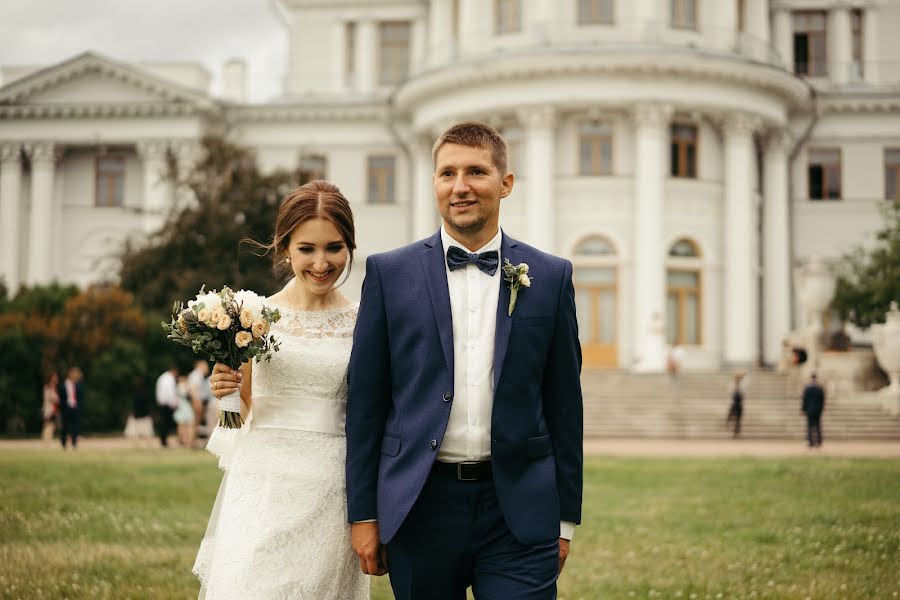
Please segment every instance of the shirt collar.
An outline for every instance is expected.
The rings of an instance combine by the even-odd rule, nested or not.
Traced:
[[[440,233],[445,256],[450,246],[456,246],[469,253],[469,251],[464,245],[453,238],[446,230],[442,223]],[[481,248],[474,253],[480,253],[493,250],[500,251],[502,243],[502,229],[498,227],[498,230],[495,236]]]

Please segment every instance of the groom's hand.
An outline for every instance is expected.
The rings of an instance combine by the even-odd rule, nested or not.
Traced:
[[[357,522],[351,525],[351,544],[359,559],[362,572],[366,574],[380,576],[385,575],[388,571],[386,548],[380,544],[378,526],[377,522]]]
[[[560,537],[559,544],[559,572],[561,573],[563,569],[570,550],[571,541]]]

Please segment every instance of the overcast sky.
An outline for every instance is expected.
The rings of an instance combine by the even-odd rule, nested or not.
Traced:
[[[227,59],[234,57],[247,59],[249,80],[248,91],[251,101],[263,101],[279,94],[286,61],[287,31],[275,9],[273,0],[0,0],[0,65],[21,65],[52,64],[89,50],[123,61],[191,61],[203,63],[213,74],[213,94],[219,94],[222,66]]]

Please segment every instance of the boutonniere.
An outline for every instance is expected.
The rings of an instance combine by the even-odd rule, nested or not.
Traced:
[[[508,283],[511,294],[508,310],[508,316],[512,315],[516,304],[518,292],[521,287],[531,287],[531,278],[527,275],[529,268],[526,263],[521,263],[517,265],[513,265],[508,259],[504,259],[503,271],[505,281]]]

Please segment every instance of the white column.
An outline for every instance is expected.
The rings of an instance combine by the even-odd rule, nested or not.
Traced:
[[[55,170],[55,145],[51,142],[40,142],[27,145],[31,160],[31,210],[29,231],[27,281],[30,285],[48,285],[53,279],[52,261],[55,236],[53,234],[53,197]]]
[[[410,48],[410,75],[414,75],[423,71],[427,61],[427,26],[426,16],[422,15],[415,19],[412,26]]]
[[[371,94],[375,88],[377,81],[376,67],[377,63],[378,43],[376,28],[377,24],[372,20],[364,20],[358,22],[356,27],[355,66],[356,91],[363,94]]]
[[[763,173],[764,183],[763,233],[764,265],[763,283],[764,299],[763,357],[767,364],[777,364],[781,355],[781,342],[790,330],[791,299],[790,288],[788,192],[788,147],[790,138],[786,131],[777,131],[770,136],[765,149]]]
[[[727,119],[724,129],[725,178],[724,243],[725,265],[724,290],[725,324],[724,357],[727,364],[751,364],[757,359],[758,319],[758,295],[754,237],[756,218],[752,193],[753,185],[751,172],[754,122],[743,114],[735,114]]]
[[[199,141],[191,139],[180,139],[171,144],[171,150],[174,154],[178,170],[178,181],[182,182],[190,174],[197,162],[201,159],[203,150]],[[174,189],[170,182],[165,192],[171,195],[169,201],[174,202],[179,209],[189,206],[196,206],[197,200],[195,193],[188,185],[179,185]]]
[[[716,46],[727,52],[734,51],[735,49],[738,30],[738,6],[736,1],[732,0],[719,1],[715,3],[718,12],[716,22],[716,28],[705,34],[713,37],[713,41]],[[700,26],[702,31],[703,23],[702,18],[700,21]]]
[[[415,240],[424,238],[434,233],[438,226],[438,220],[433,188],[432,136],[416,135],[410,144],[413,154],[413,174],[414,178],[413,193],[413,235]]]
[[[746,32],[751,37],[750,50],[752,57],[760,61],[768,62],[769,58],[770,33],[769,16],[769,4],[768,0],[748,0],[745,5],[746,15],[745,13]]]
[[[878,71],[879,48],[878,44],[879,14],[877,7],[869,5],[863,9],[863,27],[862,31],[863,39],[863,78],[865,82],[875,84],[880,83],[880,75]]]
[[[452,58],[453,32],[454,27],[453,0],[432,0],[429,9],[429,28],[427,44],[428,65],[433,66],[444,64]]]
[[[331,40],[332,50],[331,54],[332,58],[331,70],[332,74],[332,88],[337,93],[346,92],[348,83],[346,70],[348,41],[347,38],[347,23],[342,20],[338,20],[332,24]]]
[[[851,27],[850,23],[849,8],[845,6],[835,6],[829,12],[827,24],[829,75],[831,81],[838,85],[842,85],[848,83],[852,59]]]
[[[772,13],[772,38],[773,44],[777,52],[783,61],[785,68],[789,71],[793,72],[794,68],[793,63],[793,31],[792,16],[790,10],[785,7],[776,7]]]
[[[143,226],[146,233],[151,233],[159,229],[164,223],[172,199],[171,187],[165,178],[167,143],[162,140],[152,140],[140,140],[136,145],[137,150],[143,161]]]
[[[459,30],[459,41],[461,54],[470,54],[485,50],[486,38],[493,36],[494,12],[493,2],[488,3],[484,0],[459,0],[460,21]],[[485,10],[487,4],[492,5]]]
[[[15,295],[21,283],[19,276],[19,230],[21,199],[21,176],[22,172],[21,153],[22,145],[17,142],[0,143],[0,273],[11,296]]]
[[[523,13],[522,17],[523,21],[523,28],[527,28],[534,43],[541,44],[547,43],[551,40],[554,21],[559,19],[560,11],[557,5],[557,0],[533,0],[530,2],[522,2]]]
[[[556,112],[553,106],[540,106],[519,111],[518,116],[524,127],[525,133],[525,145],[527,185],[526,211],[528,243],[540,249],[551,253],[555,252],[555,233],[556,223],[554,207],[555,155],[555,134]]]
[[[635,262],[634,315],[634,342],[635,370],[645,372],[662,372],[665,367],[665,250],[663,246],[664,203],[663,198],[664,167],[663,160],[668,134],[668,128],[672,107],[649,104],[638,104],[634,110],[635,132],[634,215],[635,237],[634,250]]]

